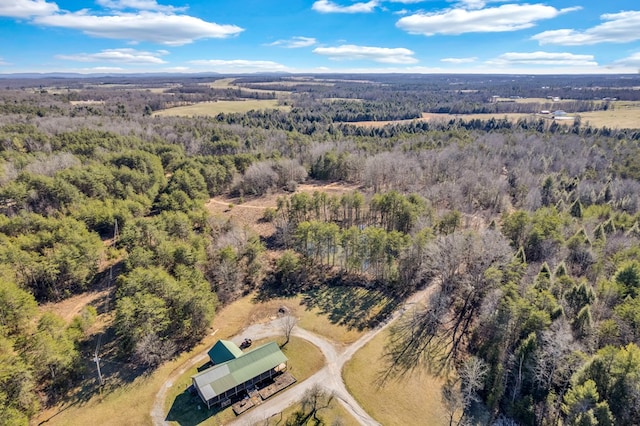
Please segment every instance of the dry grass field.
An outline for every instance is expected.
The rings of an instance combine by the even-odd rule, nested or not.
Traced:
[[[447,414],[441,402],[441,380],[430,375],[425,371],[415,371],[398,381],[390,381],[380,388],[377,384],[377,378],[384,364],[381,357],[388,332],[383,332],[378,335],[354,356],[345,366],[343,373],[343,378],[349,391],[372,417],[385,426],[401,426],[421,424],[435,426],[448,424]]]
[[[219,79],[212,82],[204,83],[199,83],[212,88],[219,88],[239,89],[243,93],[247,94],[254,93],[275,93],[279,97],[285,97],[290,94],[288,91],[278,90],[258,89],[254,88],[248,88],[235,85],[234,83],[236,79],[234,78],[226,78],[222,79]],[[259,83],[252,83],[255,85],[259,85]],[[273,83],[267,82],[265,85]]]
[[[272,109],[289,110],[291,106],[285,106],[279,105],[279,100],[246,100],[244,101],[226,101],[206,102],[198,103],[191,105],[175,107],[154,112],[153,116],[182,116],[186,117],[203,116],[215,116],[221,113],[240,113],[247,112],[251,110],[259,110]]]
[[[606,111],[599,111],[585,112],[578,114],[580,116],[582,125],[589,125],[595,127],[606,127],[622,129],[627,128],[636,129],[640,128],[640,102],[634,102],[616,101],[612,102],[613,108]]]

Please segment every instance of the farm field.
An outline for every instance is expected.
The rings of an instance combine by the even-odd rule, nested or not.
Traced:
[[[222,78],[224,79],[219,79],[212,82],[204,83],[199,83],[202,85],[217,89],[230,89],[239,90],[243,93],[249,94],[254,93],[274,93],[280,96],[280,97],[289,95],[289,91],[248,88],[235,85],[234,82],[238,79],[232,78]],[[273,84],[271,83],[263,83],[266,84]],[[259,83],[253,83],[255,84],[259,85]]]
[[[278,109],[287,111],[291,108],[287,106],[280,106],[278,100],[248,100],[246,101],[227,101],[207,102],[199,103],[191,105],[176,107],[158,111],[153,114],[155,116],[180,116],[184,117],[205,116],[214,116],[221,113],[238,113],[247,112],[251,110]]]
[[[583,126],[589,125],[593,127],[606,127],[622,129],[625,128],[636,128],[640,127],[640,102],[626,102],[618,101],[612,103],[614,108],[604,111],[598,111],[584,112],[579,114]]]

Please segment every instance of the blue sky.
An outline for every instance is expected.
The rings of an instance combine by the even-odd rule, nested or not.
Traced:
[[[547,1],[489,0],[193,0],[187,2],[180,0],[0,0],[0,73],[35,72],[209,72],[232,73],[265,72],[319,72],[504,73],[637,73],[640,69],[640,0],[551,0]]]

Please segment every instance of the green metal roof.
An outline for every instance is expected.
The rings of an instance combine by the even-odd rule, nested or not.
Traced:
[[[192,377],[194,384],[199,388],[200,392],[205,399],[207,401],[243,383],[248,381],[261,374],[270,370],[287,361],[286,357],[275,342],[270,342],[238,357],[212,367]]]
[[[242,356],[243,354],[242,350],[236,345],[232,342],[227,340],[218,340],[214,346],[207,352],[211,360],[215,364],[220,364]]]

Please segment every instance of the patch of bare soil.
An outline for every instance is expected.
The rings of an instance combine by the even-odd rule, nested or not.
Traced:
[[[75,317],[79,315],[84,307],[92,304],[93,306],[108,297],[111,290],[110,287],[99,291],[92,291],[73,296],[62,301],[43,304],[40,308],[42,312],[51,312],[61,317],[68,323]]]

